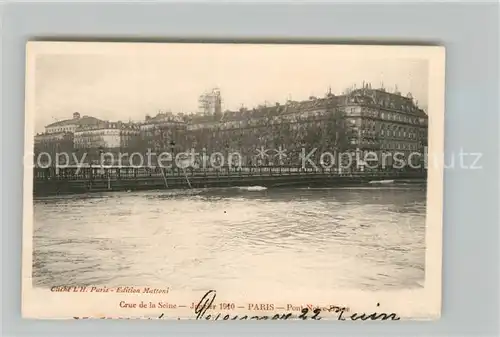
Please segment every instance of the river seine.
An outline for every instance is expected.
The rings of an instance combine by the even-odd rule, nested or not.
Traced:
[[[176,191],[122,192],[38,199],[34,203],[34,232],[33,277],[34,286],[48,288],[57,285],[99,285],[114,286],[155,285],[188,290],[205,290],[212,286],[220,289],[251,280],[277,285],[292,282],[298,287],[380,290],[419,288],[423,286],[425,259],[425,226],[426,192],[424,185],[391,185],[378,187],[336,188],[288,188],[284,189],[236,188]]]

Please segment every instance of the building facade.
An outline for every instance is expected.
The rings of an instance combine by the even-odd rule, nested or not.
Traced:
[[[69,132],[61,132],[55,133],[44,133],[35,135],[34,140],[34,162],[36,166],[53,166],[57,163],[63,165],[71,163],[73,150],[73,133]]]
[[[140,135],[140,127],[134,123],[112,122],[107,122],[103,124],[94,126],[79,127],[74,133],[74,147],[77,149],[125,149],[137,146]]]
[[[100,159],[104,158],[106,164],[123,165],[127,165],[129,156],[140,149],[140,130],[139,125],[133,123],[113,122],[108,122],[96,126],[80,127],[74,134],[74,143],[75,151],[85,156],[85,162],[103,161]],[[105,155],[101,158],[104,153]]]
[[[415,167],[422,163],[424,151],[427,146],[428,116],[417,104],[409,92],[405,97],[398,92],[388,92],[383,88],[371,89],[371,85],[367,84],[360,89],[353,90],[345,95],[340,107],[352,131],[348,141],[356,149],[357,155],[362,161],[378,163],[381,168],[391,168],[401,166],[407,167],[411,165]],[[366,166],[374,167],[373,163]]]
[[[326,146],[339,150],[348,144],[342,142],[345,133],[344,122],[338,107],[338,98],[328,92],[324,98],[310,97],[309,100],[300,102],[288,101],[284,104],[277,103],[273,106],[262,106],[252,109],[241,108],[237,111],[226,111],[219,116],[196,116],[191,119],[187,127],[187,143],[198,153],[202,152],[211,153],[218,152],[227,155],[234,153],[241,154],[242,165],[287,165],[300,166],[300,158],[303,150],[313,151],[317,157]]]
[[[164,113],[158,113],[155,117],[146,116],[146,117],[144,122],[140,124],[140,135],[143,153],[149,149],[152,151],[165,151],[176,144],[181,145],[185,143],[185,134],[187,127],[187,117],[182,114]]]

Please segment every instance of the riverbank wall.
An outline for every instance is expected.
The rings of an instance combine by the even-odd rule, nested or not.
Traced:
[[[77,194],[98,192],[115,191],[165,190],[174,189],[249,186],[262,186],[267,188],[288,187],[322,187],[374,185],[390,183],[394,181],[402,183],[426,183],[426,172],[370,172],[340,173],[331,171],[297,170],[278,168],[273,168],[253,170],[217,171],[165,171],[151,170],[147,171],[115,169],[105,170],[98,169],[74,174],[70,172],[59,171],[58,174],[44,174],[36,173],[33,182],[33,196],[43,196]]]

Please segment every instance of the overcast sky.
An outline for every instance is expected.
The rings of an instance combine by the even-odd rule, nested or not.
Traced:
[[[190,45],[173,44],[154,49],[142,48],[121,49],[117,51],[94,51],[87,53],[45,54],[37,56],[35,75],[36,131],[42,131],[45,125],[58,120],[69,119],[74,111],[106,120],[143,121],[146,114],[154,115],[160,110],[169,110],[173,112],[197,112],[199,95],[213,87],[220,87],[224,109],[239,109],[242,104],[250,108],[267,101],[271,104],[278,102],[284,103],[288,97],[298,101],[313,96],[324,96],[330,86],[334,94],[341,94],[345,88],[356,83],[359,88],[363,81],[371,82],[374,89],[383,83],[386,89],[393,91],[396,84],[404,95],[410,91],[422,107],[427,106],[428,68],[427,61],[421,59],[403,58],[387,53],[367,53],[352,48],[339,50],[328,46],[267,45]]]

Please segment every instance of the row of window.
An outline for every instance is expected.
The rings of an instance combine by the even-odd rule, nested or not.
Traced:
[[[384,119],[401,122],[415,124],[423,124],[427,123],[425,118],[421,118],[394,113],[388,112],[382,112],[381,114],[381,118]]]
[[[361,139],[361,140],[357,138],[351,138],[349,141],[350,144],[356,144],[371,145],[375,145],[379,143],[376,140],[372,139]]]
[[[419,145],[416,143],[407,143],[385,142],[384,141],[380,142],[372,139],[362,139],[360,140],[356,138],[351,138],[350,140],[350,144],[355,145],[379,145],[380,143],[380,147],[381,149],[385,149],[410,150],[415,150],[419,149]]]
[[[76,128],[76,126],[67,126],[65,127],[51,127],[47,128],[47,132],[49,133],[62,132],[74,132]]]
[[[380,132],[382,136],[395,137],[406,138],[411,139],[415,139],[417,138],[417,134],[412,132],[401,131],[387,130],[381,130]]]
[[[382,149],[391,150],[404,150],[415,151],[419,149],[419,145],[418,144],[410,143],[382,143],[381,146]]]
[[[413,124],[426,124],[426,119],[421,117],[417,117],[391,112],[380,112],[376,109],[366,108],[357,106],[355,107],[349,107],[345,108],[346,116],[352,116],[359,115],[365,117],[371,117],[376,118],[380,116],[380,118],[385,120],[401,122]]]
[[[51,143],[60,142],[58,143],[67,142],[71,142],[72,144],[73,140],[71,139],[53,138],[47,138],[43,139],[35,139],[35,144]]]
[[[414,132],[420,127],[409,126],[407,127],[396,124],[380,122],[372,120],[368,120],[359,118],[350,118],[349,117],[348,122],[351,126],[358,126],[363,128],[364,129],[371,129],[375,130],[377,125],[378,126],[382,129],[399,129],[402,131]]]
[[[118,130],[100,129],[102,130],[87,131],[83,131],[75,132],[75,138],[78,137],[82,137],[98,135],[120,135],[121,130],[116,129]]]

